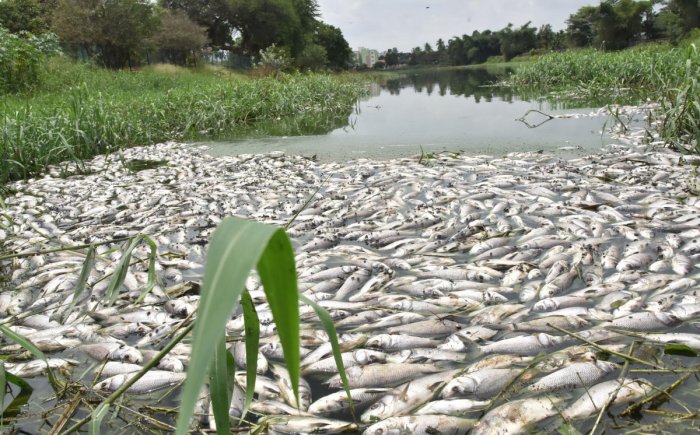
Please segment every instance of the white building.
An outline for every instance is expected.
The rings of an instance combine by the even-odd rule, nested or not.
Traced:
[[[366,47],[359,47],[359,49],[353,53],[353,58],[357,66],[363,64],[369,68],[372,68],[379,59],[379,54],[377,50],[365,48]]]

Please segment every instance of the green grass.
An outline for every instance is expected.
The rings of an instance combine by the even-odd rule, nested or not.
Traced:
[[[689,41],[675,48],[665,44],[648,44],[617,52],[602,52],[594,49],[574,50],[542,56],[534,62],[520,67],[510,79],[510,84],[521,89],[534,88],[571,93],[598,104],[614,103],[635,104],[648,99],[659,103],[663,106],[659,114],[662,120],[661,132],[665,140],[681,151],[700,153],[698,142],[700,135],[700,88],[697,83],[697,78],[700,74],[700,52],[696,44]]]
[[[319,123],[348,115],[356,99],[365,92],[364,80],[342,76],[320,75],[286,75],[279,78],[262,78],[254,79],[213,68],[204,68],[192,71],[166,66],[148,68],[135,72],[105,70],[56,58],[50,60],[43,74],[42,85],[31,94],[5,96],[0,103],[0,183],[38,175],[49,165],[67,161],[77,161],[124,147],[143,145],[169,140],[191,140],[232,135],[239,128],[260,121],[288,120],[307,116]]]

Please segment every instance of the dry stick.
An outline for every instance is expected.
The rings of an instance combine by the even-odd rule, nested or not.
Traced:
[[[66,424],[70,419],[70,417],[74,414],[82,400],[80,393],[78,391],[59,418],[53,426],[47,435],[58,435]]]
[[[124,394],[128,388],[132,386],[136,382],[152,368],[156,366],[162,358],[166,355],[191,331],[195,323],[194,321],[184,328],[184,330],[167,345],[147,364],[143,368],[127,381],[117,390],[107,397],[103,403],[109,405]],[[65,434],[77,431],[92,418],[90,414],[78,422],[66,431]]]
[[[604,412],[614,401],[617,395],[622,387],[624,383],[624,378],[629,366],[629,360],[626,359],[618,379],[620,381],[614,393],[610,395],[603,407],[601,407],[593,427],[589,433],[591,435],[595,435],[595,432],[602,418]],[[628,357],[632,355],[634,348],[635,342],[631,343],[628,353]]]
[[[586,339],[576,334],[559,327],[553,324],[547,323],[547,326],[559,331],[574,338],[598,349],[604,352],[617,356],[621,358],[639,363],[643,365],[649,366],[655,369],[665,369],[664,367],[642,360],[638,358],[608,349],[601,346],[596,343]]]
[[[501,390],[495,398],[491,402],[488,407],[483,410],[480,415],[483,416],[490,410],[491,410],[500,398],[506,394],[509,389],[524,377],[526,373],[532,369],[543,360],[548,355],[544,354],[540,356],[535,358],[520,372],[504,387]],[[465,372],[467,369],[465,367]]]
[[[302,206],[290,219],[284,227],[286,231],[296,219],[300,213],[306,209],[316,195],[328,180],[330,177],[330,173],[319,185],[316,189]]]
[[[0,256],[0,261],[16,258],[20,258],[29,257],[37,255],[41,255],[51,253],[65,251],[76,250],[88,248],[92,246],[98,246],[113,243],[117,243],[131,239],[131,237],[122,238],[114,239],[107,241],[88,244],[79,245],[62,247],[49,249],[41,251],[27,252]]]
[[[691,373],[687,373],[665,389],[660,391],[653,395],[646,398],[627,407],[620,415],[628,415],[636,411],[646,404],[663,396],[668,396],[669,398],[673,398],[669,393],[682,384],[686,380],[690,377]]]

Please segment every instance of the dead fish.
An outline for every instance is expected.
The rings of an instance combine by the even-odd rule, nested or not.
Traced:
[[[357,428],[356,424],[343,421],[309,416],[290,415],[288,416],[274,416],[267,419],[264,422],[270,433],[285,434],[301,434],[305,433],[324,434],[331,434],[351,431]]]
[[[349,387],[356,388],[393,387],[423,374],[438,372],[443,370],[440,366],[433,364],[390,364],[375,364],[350,367],[346,371]],[[342,385],[339,375],[335,375],[325,382],[330,388],[340,388]]]
[[[419,347],[436,347],[440,342],[439,340],[402,334],[380,334],[369,338],[365,344],[366,347],[388,351],[395,351]]]
[[[535,355],[542,351],[560,344],[564,341],[564,337],[554,336],[544,333],[540,333],[535,335],[528,335],[509,338],[505,339],[482,346],[479,348],[482,354],[500,353],[520,355],[524,356]]]
[[[444,399],[448,399],[458,397],[468,397],[473,396],[478,399],[490,399],[494,396],[510,383],[517,376],[522,373],[522,369],[511,369],[485,368],[455,378],[448,383],[442,391],[441,395]]]
[[[476,435],[497,434],[501,435],[525,433],[528,427],[536,423],[556,414],[560,404],[564,399],[560,397],[544,396],[517,400],[508,402],[493,409],[483,416],[475,426],[471,434]]]
[[[554,372],[540,379],[535,383],[528,387],[528,391],[545,392],[554,391],[567,388],[577,388],[583,386],[590,385],[597,382],[618,368],[618,365],[604,361],[587,362],[575,363]]]
[[[455,399],[451,400],[436,400],[427,403],[416,411],[415,412],[416,415],[442,415],[461,416],[468,412],[482,410],[486,408],[490,405],[491,401],[487,400],[483,401],[466,399]]]
[[[609,324],[610,326],[625,329],[637,331],[656,331],[673,327],[683,322],[675,314],[646,311],[642,311],[613,319]]]
[[[342,390],[317,399],[309,406],[308,411],[311,414],[326,415],[349,409],[350,405],[346,392]],[[352,398],[353,406],[359,408],[365,405],[372,403],[388,392],[390,388],[359,388],[349,390]]]
[[[417,407],[430,400],[438,394],[444,385],[459,373],[462,369],[455,369],[416,378],[402,385],[400,385],[383,396],[375,402],[361,415],[360,420],[364,422],[368,422],[385,419],[391,417],[405,414]]]
[[[427,434],[436,433],[448,435],[466,435],[473,426],[474,428],[475,420],[458,417],[442,415],[421,415],[417,416],[408,416],[392,417],[369,426],[362,435],[392,434]]]
[[[344,368],[347,368],[358,365],[365,365],[375,363],[382,363],[386,361],[387,357],[385,353],[368,349],[359,349],[351,352],[343,352],[341,356]],[[310,364],[302,368],[302,374],[335,373],[339,372],[333,355]]]
[[[273,363],[270,368],[277,379],[277,381],[282,398],[290,405],[302,411],[306,411],[311,403],[311,389],[307,381],[301,377],[299,379],[298,385],[299,397],[298,405],[287,368]]]
[[[126,390],[127,393],[136,394],[146,394],[164,388],[176,385],[185,380],[185,373],[178,373],[167,371],[152,370],[147,372]],[[108,391],[112,392],[122,387],[123,384],[132,378],[135,374],[119,374],[106,379],[96,384],[94,388],[99,391]]]
[[[143,360],[143,356],[138,349],[116,342],[102,342],[104,343],[87,344],[79,346],[79,348],[91,357],[99,361],[106,360],[115,360],[137,364],[141,363]]]
[[[633,401],[652,393],[653,389],[646,380],[640,379],[621,378],[597,384],[589,388],[575,401],[561,412],[561,416],[568,421],[573,419],[586,417],[599,412],[606,404],[617,405]]]

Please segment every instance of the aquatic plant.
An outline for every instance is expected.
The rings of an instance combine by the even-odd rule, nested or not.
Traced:
[[[617,52],[602,52],[594,49],[574,50],[542,56],[536,62],[518,68],[509,79],[510,84],[519,88],[536,88],[548,91],[563,91],[575,94],[587,100],[611,103],[629,103],[634,104],[650,100],[660,103],[662,107],[658,114],[662,121],[661,128],[662,137],[678,151],[700,153],[698,138],[700,134],[700,88],[696,80],[700,73],[700,55],[696,43],[688,42],[676,48],[663,44],[649,44]]]

